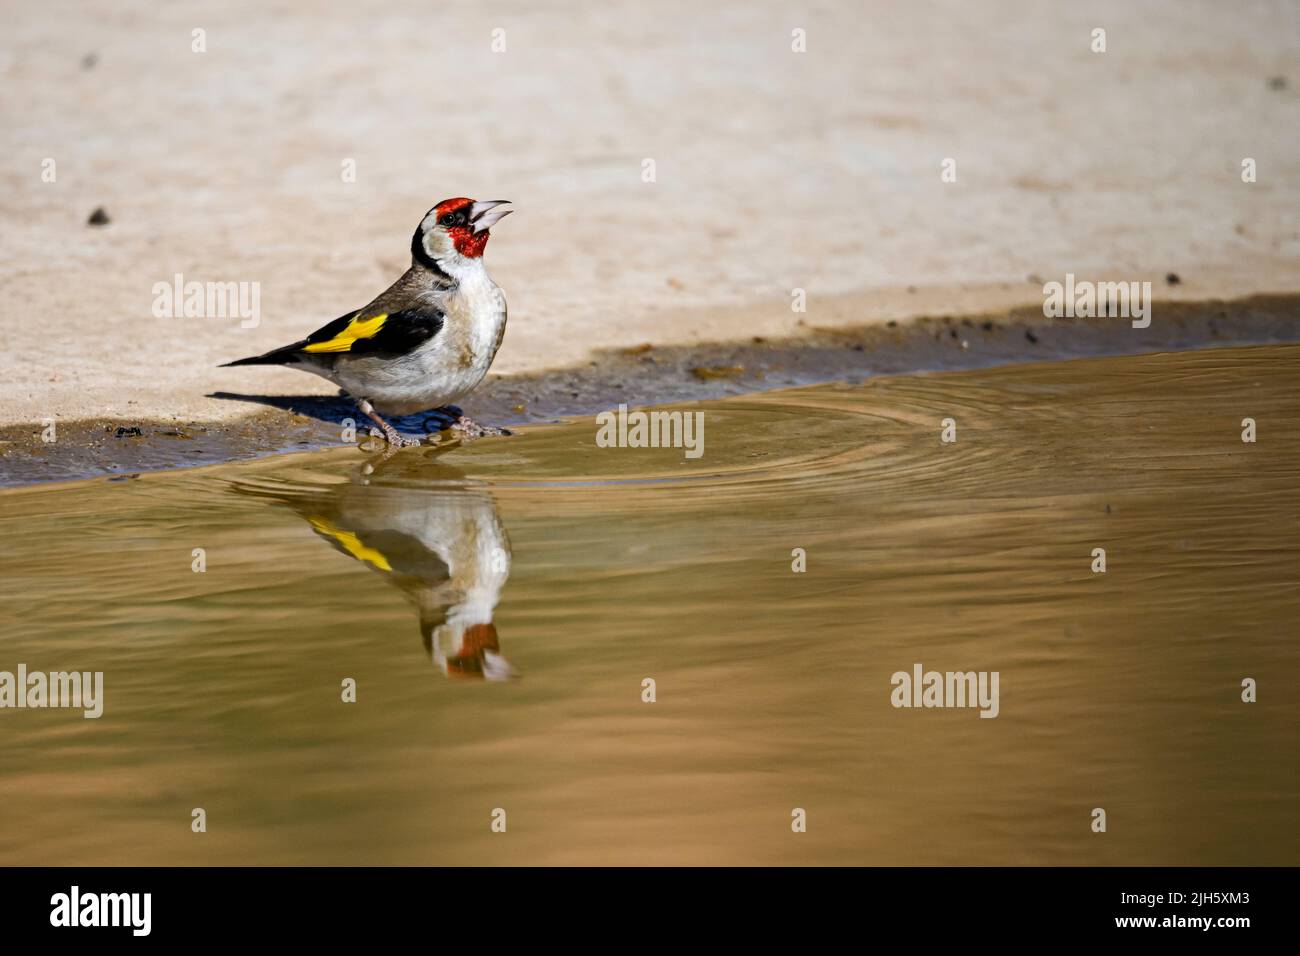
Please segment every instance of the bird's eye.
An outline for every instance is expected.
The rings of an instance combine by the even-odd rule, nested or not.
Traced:
[[[447,214],[440,218],[440,222],[444,227],[449,227],[453,225],[455,221],[455,216],[452,214]]]

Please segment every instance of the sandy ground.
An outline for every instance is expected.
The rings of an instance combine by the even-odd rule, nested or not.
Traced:
[[[0,423],[179,416],[219,423],[252,410],[209,393],[330,393],[327,383],[288,370],[216,369],[215,364],[287,342],[369,299],[407,265],[410,233],[428,206],[449,195],[513,199],[519,211],[494,231],[488,266],[508,294],[512,321],[495,370],[511,374],[586,363],[591,350],[648,343],[663,346],[798,333],[799,329],[1041,303],[1041,282],[1065,276],[1156,281],[1163,296],[1191,299],[1300,290],[1300,7],[1286,2],[1041,3],[1030,0],[732,5],[723,11],[681,2],[431,4],[356,1],[343,5],[292,3],[6,3],[0,13],[0,324]],[[260,283],[260,326],[244,329],[236,317],[155,318],[153,286],[180,273],[186,280]],[[1092,28],[1107,29],[1107,53],[1090,52]],[[808,314],[790,311],[794,287],[807,290]],[[1256,160],[1258,181],[1242,183],[1242,158]],[[957,183],[941,182],[941,162],[956,159]],[[791,52],[794,28],[806,30],[807,52]],[[91,227],[86,218],[102,205],[111,222]],[[206,52],[192,52],[194,29],[205,30]],[[655,182],[642,182],[643,160],[655,160]],[[42,181],[43,160],[55,160],[55,182]],[[356,182],[342,179],[344,160],[356,160]],[[504,30],[505,52],[492,52],[493,30]]]

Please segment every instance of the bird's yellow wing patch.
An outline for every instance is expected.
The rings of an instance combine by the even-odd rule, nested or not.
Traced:
[[[302,351],[315,353],[326,352],[349,352],[356,341],[373,337],[380,331],[388,317],[387,313],[365,318],[354,318],[338,333],[328,340],[309,344]]]
[[[316,531],[331,538],[351,556],[384,571],[392,571],[391,566],[383,553],[362,543],[356,534],[338,528],[326,519],[319,517],[308,517],[310,524]]]

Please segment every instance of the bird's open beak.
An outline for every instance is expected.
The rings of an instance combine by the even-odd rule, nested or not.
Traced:
[[[470,212],[470,222],[474,225],[474,233],[480,233],[485,231],[514,210],[507,209],[503,210],[496,208],[510,203],[507,201],[480,201],[472,204]]]

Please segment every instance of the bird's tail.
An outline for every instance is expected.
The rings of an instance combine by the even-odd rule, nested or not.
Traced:
[[[278,365],[289,364],[296,360],[300,344],[279,348],[260,355],[242,358],[217,367],[229,367],[251,365]]]

